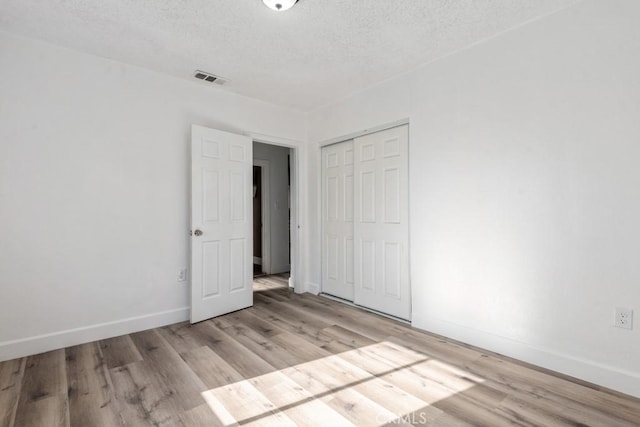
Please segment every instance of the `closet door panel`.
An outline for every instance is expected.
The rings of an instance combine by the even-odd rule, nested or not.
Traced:
[[[359,305],[410,321],[411,313],[409,271],[408,183],[408,125],[393,128],[354,139],[354,195],[355,199],[354,224],[354,302]]]
[[[322,148],[322,226],[323,230],[322,257],[322,292],[348,300],[353,302],[354,296],[353,225],[354,211],[353,140],[340,143]]]

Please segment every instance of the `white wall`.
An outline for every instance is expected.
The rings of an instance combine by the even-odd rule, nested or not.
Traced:
[[[0,32],[0,360],[180,320],[187,319],[189,286],[175,282],[178,269],[188,266],[189,192],[189,144],[191,123],[242,133],[251,133],[301,141],[306,139],[305,115],[194,83]]]
[[[587,0],[572,8],[530,24],[371,89],[335,105],[312,113],[309,117],[226,92],[0,32],[0,360],[184,319],[187,313],[188,287],[175,282],[177,270],[188,265],[189,161],[189,130],[192,123],[237,132],[272,136],[276,139],[319,142],[403,118],[411,119],[411,246],[414,325],[640,396],[640,285],[640,265],[634,257],[640,250],[640,200],[637,196],[640,128],[640,4],[631,0],[612,2]],[[300,148],[300,197],[298,206],[302,225],[301,279],[312,289],[320,283],[319,144],[311,144],[309,154]],[[632,332],[611,327],[614,306],[636,308],[636,327]]]
[[[640,54],[640,2],[625,0],[610,2],[590,0],[389,81],[310,115],[309,139],[313,142],[308,164],[315,165],[309,189],[319,195],[319,142],[405,118],[410,118],[411,281],[414,325],[632,394],[640,397],[640,203]],[[636,308],[636,329],[629,331],[612,327],[614,306]],[[309,259],[320,260],[319,217],[315,217]],[[311,270],[311,285],[320,283],[320,269]],[[309,213],[319,212],[319,196],[310,202]]]
[[[263,224],[269,227],[269,243],[270,253],[269,264],[266,271],[273,274],[288,272],[290,267],[289,262],[289,212],[288,205],[289,201],[288,180],[288,162],[289,148],[254,142],[253,147],[253,158],[269,161],[269,224]]]

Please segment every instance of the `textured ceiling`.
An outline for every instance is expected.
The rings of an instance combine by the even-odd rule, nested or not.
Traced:
[[[260,0],[0,0],[0,29],[44,40],[88,53],[140,66],[190,80],[194,70],[201,69],[229,79],[229,83],[217,89],[231,91],[277,104],[303,110],[310,110],[328,104],[384,80],[535,18],[548,14],[573,4],[576,0],[301,0],[290,11],[278,13],[266,8]]]

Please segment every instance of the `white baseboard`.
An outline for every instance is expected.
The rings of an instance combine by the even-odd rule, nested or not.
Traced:
[[[189,319],[189,307],[185,307],[166,311],[83,327],[9,341],[0,342],[0,361],[8,360],[89,342],[97,340],[110,338],[179,322]]]
[[[476,329],[437,319],[419,315],[414,313],[411,326],[430,332],[454,339],[484,349],[508,356],[525,362],[570,376],[636,397],[640,398],[640,375],[565,354],[546,349],[534,347],[524,343]]]
[[[312,294],[317,296],[320,292],[320,285],[312,282],[305,282],[305,288],[303,292],[307,292]]]

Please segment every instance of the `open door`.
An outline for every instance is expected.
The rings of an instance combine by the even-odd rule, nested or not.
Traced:
[[[191,212],[191,324],[251,306],[253,301],[252,286],[252,199],[252,140],[248,137],[193,125],[191,149],[192,155]]]

